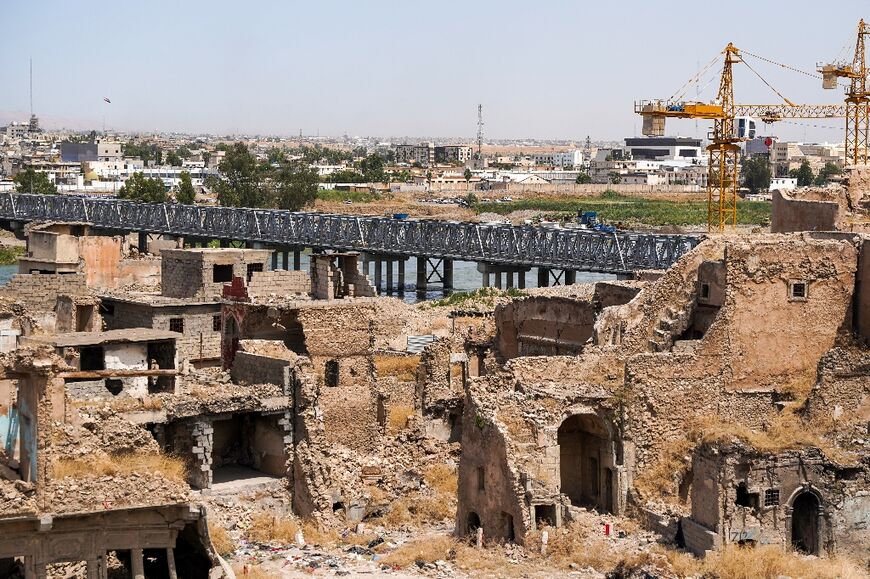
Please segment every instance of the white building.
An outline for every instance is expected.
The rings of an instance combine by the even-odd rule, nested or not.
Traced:
[[[638,138],[625,138],[626,148],[632,158],[636,160],[669,161],[690,161],[702,158],[704,152],[701,146],[701,140],[687,137],[642,137]]]
[[[572,168],[582,166],[584,161],[584,154],[582,150],[576,149],[571,151],[561,152],[538,153],[532,156],[535,165],[557,167],[568,167]]]

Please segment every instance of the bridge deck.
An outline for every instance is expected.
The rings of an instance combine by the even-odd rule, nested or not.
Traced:
[[[72,196],[0,193],[0,219],[11,221],[60,221],[88,223],[103,228],[205,238],[249,241],[277,245],[339,250],[353,250],[400,256],[425,256],[512,266],[525,266],[616,273],[626,273],[640,269],[665,269],[700,242],[698,237],[683,235],[661,235],[623,232],[608,234],[593,231],[532,226],[492,225],[432,220],[409,220],[262,209],[137,203],[115,199],[98,199]]]

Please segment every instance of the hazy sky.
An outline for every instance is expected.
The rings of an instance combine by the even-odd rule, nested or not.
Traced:
[[[226,133],[307,134],[474,136],[478,103],[484,104],[485,134],[494,138],[617,139],[640,132],[640,118],[633,113],[634,99],[670,96],[730,41],[742,49],[811,72],[818,61],[833,59],[848,41],[852,45],[858,18],[870,16],[868,0],[835,2],[754,0],[725,3],[660,1],[575,2],[538,0],[460,1],[315,0],[262,2],[247,0],[76,1],[0,0],[0,80],[0,122],[27,117],[28,109],[28,58],[34,58],[34,110],[48,127],[100,128],[104,122],[109,129]],[[748,62],[793,102],[842,102],[842,91],[822,91],[820,81],[748,58]],[[737,102],[782,102],[744,66],[735,72]],[[835,130],[782,124],[772,131],[786,138],[842,140],[840,121],[816,121]],[[670,124],[668,134],[697,134],[693,120]],[[718,88],[715,80],[701,96],[708,101]],[[704,136],[708,129],[702,121],[697,132]],[[719,65],[703,81],[719,75]]]

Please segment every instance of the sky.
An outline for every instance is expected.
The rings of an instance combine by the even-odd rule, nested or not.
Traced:
[[[28,65],[33,60],[33,108],[44,126],[125,130],[225,134],[311,135],[473,137],[477,129],[477,105],[483,104],[485,137],[496,139],[571,139],[616,140],[640,134],[641,118],[632,112],[635,100],[670,97],[731,41],[739,48],[807,72],[853,45],[858,18],[870,16],[868,1],[838,0],[829,8],[811,1],[736,0],[729,3],[474,0],[429,2],[380,0],[275,0],[74,1],[0,0],[0,22],[6,23],[0,36],[0,123],[28,118]],[[788,99],[797,103],[842,103],[842,91],[822,91],[820,80],[747,57],[747,62]],[[773,125],[765,134],[807,141],[842,141],[842,119]],[[735,69],[735,100],[746,103],[783,102],[746,67]],[[669,121],[667,133],[704,137],[709,129],[705,122]],[[715,97],[720,65],[703,77],[702,101]],[[686,96],[695,99],[694,85]]]

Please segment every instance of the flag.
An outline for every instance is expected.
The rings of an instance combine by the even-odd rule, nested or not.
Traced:
[[[103,97],[103,100],[107,103],[111,103],[111,100],[107,97]]]

